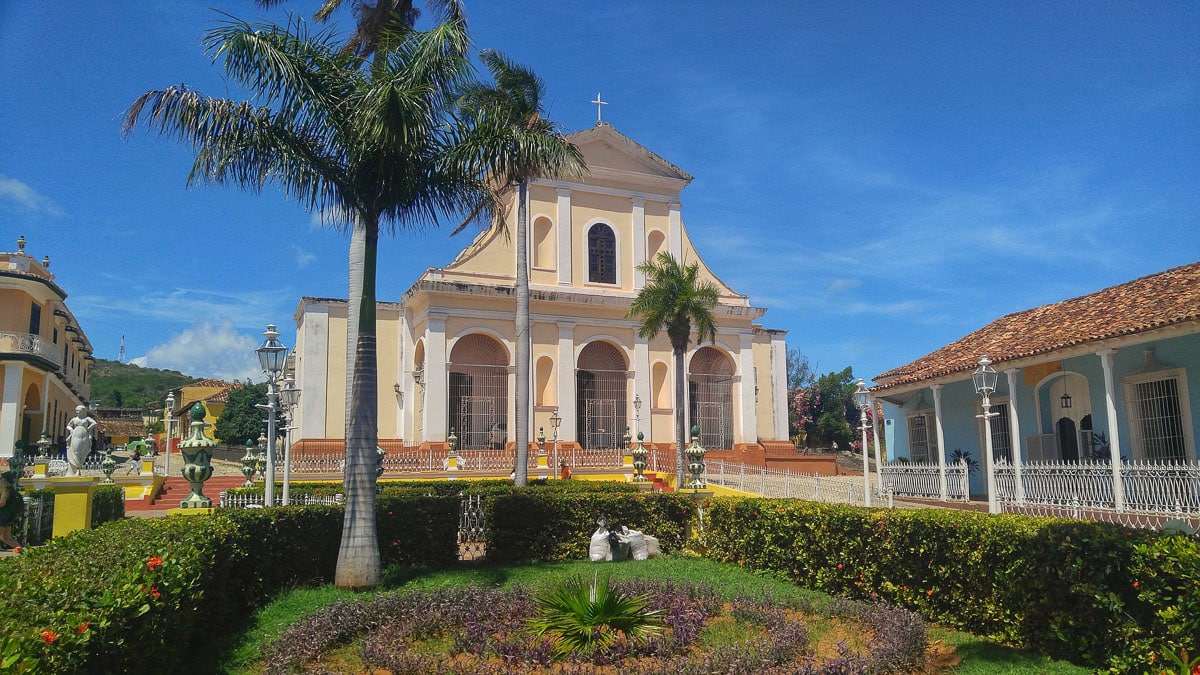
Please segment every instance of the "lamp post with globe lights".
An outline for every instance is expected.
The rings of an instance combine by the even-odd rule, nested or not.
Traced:
[[[166,399],[166,447],[165,470],[165,475],[170,478],[170,462],[173,436],[172,435],[173,409],[176,401],[173,391],[170,391]]]
[[[288,412],[287,418],[289,423],[284,452],[283,486],[282,491],[282,505],[290,505],[290,474],[291,456],[290,449],[293,442],[292,430],[297,429],[294,425],[294,409],[299,401],[301,390],[295,386],[294,378],[289,375],[285,380],[285,384],[280,393],[283,404]]]
[[[870,394],[866,387],[863,379],[859,377],[854,395],[855,402],[860,411],[860,429],[862,436],[863,476],[864,484],[864,505],[870,507],[872,503],[871,498],[871,476],[869,467],[868,439],[867,435],[868,423],[867,412],[870,407]]]
[[[553,430],[553,441],[554,465],[556,468],[561,466],[559,461],[558,450],[558,442],[559,428],[562,422],[562,418],[559,414],[559,410],[556,406],[550,418],[550,420]]]
[[[991,361],[984,355],[978,363],[977,369],[973,373],[972,378],[976,392],[981,396],[982,415],[976,416],[984,421],[984,432],[985,450],[984,455],[987,484],[989,513],[995,514],[1000,512],[996,491],[996,485],[990,420],[999,414],[991,412],[990,396],[995,392],[998,376],[997,371],[991,367]]]
[[[268,393],[266,404],[256,405],[267,410],[267,444],[264,493],[264,506],[271,507],[275,506],[274,491],[275,470],[274,461],[276,446],[276,413],[278,409],[278,387],[277,380],[285,365],[288,349],[278,338],[280,334],[275,330],[275,324],[269,324],[263,334],[265,340],[255,351],[263,372],[267,374]]]

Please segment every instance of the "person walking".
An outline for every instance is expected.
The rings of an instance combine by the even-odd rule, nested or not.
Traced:
[[[20,507],[23,503],[23,499],[16,491],[11,474],[4,473],[0,475],[0,542],[12,549],[15,554],[20,554],[23,550],[21,545],[14,537],[12,533],[13,526],[20,512]]]

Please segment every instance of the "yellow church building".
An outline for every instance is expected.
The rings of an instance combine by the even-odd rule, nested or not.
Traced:
[[[622,448],[627,427],[658,448],[673,448],[674,414],[683,414],[689,426],[699,424],[704,447],[760,463],[765,453],[795,454],[787,436],[785,331],[766,329],[756,322],[766,313],[720,280],[704,263],[684,228],[680,194],[693,177],[605,123],[567,136],[582,152],[590,171],[583,179],[535,181],[530,185],[528,234],[531,332],[531,442],[542,427],[548,439],[557,412],[559,447],[592,450]],[[506,225],[483,230],[448,266],[428,269],[397,302],[378,303],[379,445],[388,451],[417,448],[442,449],[453,430],[460,450],[512,448],[514,436],[515,208],[509,208]],[[341,450],[344,431],[346,300],[303,297],[296,311],[297,338],[292,364],[302,394],[295,420],[295,452]],[[673,357],[665,331],[650,341],[637,335],[638,320],[626,316],[633,299],[646,282],[636,266],[664,250],[685,264],[700,263],[701,277],[719,288],[716,344],[690,345],[687,355],[688,404],[683,411],[674,410]]]

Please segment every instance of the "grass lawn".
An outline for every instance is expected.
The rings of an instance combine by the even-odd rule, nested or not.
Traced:
[[[637,562],[600,564],[583,561],[437,569],[392,567],[388,569],[379,591],[446,588],[473,585],[507,588],[518,585],[537,588],[572,576],[609,574],[613,580],[636,578],[672,578],[710,584],[728,600],[738,595],[760,596],[769,593],[773,598],[805,600],[819,608],[830,599],[826,595],[800,588],[784,580],[751,572],[737,566],[695,558],[672,556]],[[353,598],[356,594],[325,586],[292,590],[284,593],[251,617],[239,632],[213,645],[212,662],[201,666],[204,671],[236,674],[261,672],[256,666],[261,647],[275,638],[288,626],[309,612],[340,599]],[[995,644],[966,633],[930,626],[930,643],[937,645],[938,663],[927,672],[979,674],[1089,673],[1088,669]],[[356,657],[348,652],[347,657],[352,663]],[[814,632],[820,631],[822,626],[812,626]]]

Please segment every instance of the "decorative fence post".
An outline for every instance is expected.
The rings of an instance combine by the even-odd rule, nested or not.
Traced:
[[[100,482],[104,484],[112,484],[114,482],[111,476],[114,472],[116,467],[116,461],[113,459],[111,446],[105,450],[105,458],[101,463],[101,469],[105,476],[105,479]]]
[[[381,494],[381,487],[379,480],[382,476],[384,472],[384,462],[387,452],[377,445],[377,456],[376,479],[376,494]]]
[[[21,489],[19,482],[23,475],[24,467],[26,463],[26,456],[24,450],[24,443],[18,440],[14,445],[14,451],[12,456],[8,458],[9,472],[12,477],[13,488],[19,492]],[[42,437],[47,443],[46,449],[42,456],[48,456],[48,450],[49,440],[43,430]],[[41,449],[41,441],[39,441],[39,449]]]
[[[692,475],[692,479],[685,485],[686,489],[700,490],[708,488],[704,477],[705,465],[704,461],[705,451],[700,442],[700,428],[697,424],[691,428],[691,442],[685,453],[688,459],[688,470]]]
[[[638,431],[637,438],[637,443],[631,452],[633,459],[633,466],[635,470],[635,475],[630,481],[634,483],[645,483],[650,481],[644,474],[647,464],[646,459],[649,452],[644,446],[644,434]]]
[[[449,471],[458,471],[458,458],[457,451],[458,439],[453,426],[447,439],[447,443],[449,450],[445,462],[445,468]]]
[[[202,403],[198,402],[190,409],[189,414],[192,419],[190,437],[179,445],[185,463],[182,474],[189,482],[192,491],[188,498],[181,501],[180,508],[212,508],[212,500],[203,495],[203,483],[212,476],[213,470],[211,463],[212,453],[216,443],[204,435],[204,419],[205,411]]]
[[[254,439],[247,439],[245,446],[246,450],[244,455],[241,460],[241,471],[246,480],[241,487],[253,487],[254,483],[253,478],[257,470],[256,465],[257,461],[252,450],[255,446]]]

